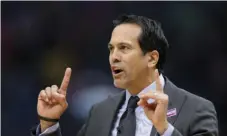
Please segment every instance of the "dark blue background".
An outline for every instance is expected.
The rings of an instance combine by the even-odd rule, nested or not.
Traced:
[[[112,29],[112,20],[122,13],[129,13],[146,16],[160,21],[164,30],[166,36],[171,46],[165,67],[165,75],[169,77],[175,84],[191,92],[211,100],[215,105],[218,115],[220,130],[220,134],[223,135],[227,127],[226,108],[227,78],[227,24],[227,6],[226,2],[1,2],[1,15],[2,73],[2,90],[1,94],[2,106],[2,136],[13,136],[18,135],[22,136],[29,135],[30,128],[38,123],[36,108],[38,93],[42,89],[53,84],[60,84],[66,67],[69,66],[73,69],[73,74],[71,79],[67,98],[69,103],[69,107],[62,117],[61,122],[62,131],[63,135],[68,136],[74,135],[82,125],[87,116],[87,113],[91,105],[107,97],[108,94],[117,93],[119,90],[113,87],[111,74],[109,69],[107,45],[109,41]]]

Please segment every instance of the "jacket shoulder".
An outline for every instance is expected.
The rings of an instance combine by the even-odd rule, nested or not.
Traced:
[[[98,107],[98,109],[103,108],[101,109],[105,108],[104,109],[108,107],[109,107],[116,102],[120,101],[120,100],[124,94],[126,92],[123,91],[115,94],[113,94],[109,95],[108,97],[100,102],[97,103],[92,106],[93,109],[97,109]]]
[[[184,89],[180,88],[178,88],[178,91],[187,97],[187,100],[191,102],[195,103],[199,104],[197,103],[204,104],[214,104],[212,102],[204,97],[202,97],[193,93],[190,92]]]

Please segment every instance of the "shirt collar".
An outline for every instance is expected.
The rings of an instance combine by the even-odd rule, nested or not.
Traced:
[[[137,96],[141,96],[140,95],[149,91],[155,91],[156,87],[156,82],[155,81],[141,91],[138,95],[137,93]],[[163,89],[164,87],[165,81],[163,76],[161,73],[160,76],[159,76],[162,87]],[[127,89],[126,92],[126,104],[127,104],[129,99],[131,96],[131,95]]]

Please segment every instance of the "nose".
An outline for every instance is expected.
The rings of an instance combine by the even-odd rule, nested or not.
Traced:
[[[113,63],[120,62],[120,55],[118,51],[116,50],[118,49],[114,49],[110,54],[110,63]]]

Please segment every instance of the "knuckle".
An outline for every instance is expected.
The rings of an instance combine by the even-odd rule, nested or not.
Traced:
[[[54,99],[52,99],[52,103],[56,103],[57,101]]]
[[[39,95],[41,98],[45,98],[46,96],[46,92],[45,94],[44,90],[42,90]]]
[[[52,85],[51,88],[58,88],[58,86],[56,85]]]
[[[65,96],[61,98],[63,99],[61,100],[65,101],[66,100]]]
[[[41,90],[40,95],[45,95],[45,91],[43,90]]]
[[[168,95],[165,94],[163,99],[165,103],[168,103],[169,100]]]
[[[50,91],[53,93],[54,92],[56,92],[57,88],[53,88],[53,86]]]
[[[51,89],[51,92],[54,96],[57,91],[56,89],[55,89]]]
[[[46,90],[50,90],[50,87],[49,86],[44,89]]]
[[[45,90],[46,94],[49,95],[50,95],[51,90],[47,89],[49,90]]]

